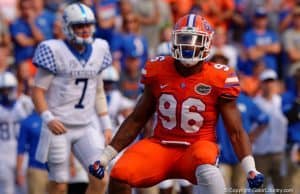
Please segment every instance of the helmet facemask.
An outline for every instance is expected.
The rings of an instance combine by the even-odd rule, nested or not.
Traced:
[[[204,61],[209,55],[213,33],[200,32],[187,30],[177,30],[173,32],[172,37],[172,56],[176,59],[180,60],[185,66],[191,66],[195,65],[200,61]]]
[[[77,44],[91,44],[93,41],[93,35],[95,31],[95,27],[93,22],[88,23],[88,22],[86,23],[73,23],[68,25],[69,36],[68,36],[70,41],[74,41]],[[74,25],[87,25],[89,24],[93,25],[91,26],[92,30],[91,28],[91,34],[88,38],[84,38],[77,35],[76,34],[74,31]]]

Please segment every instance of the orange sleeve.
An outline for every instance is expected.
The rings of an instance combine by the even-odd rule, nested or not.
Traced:
[[[217,89],[218,97],[224,98],[227,99],[234,99],[238,97],[240,93],[240,85],[239,80],[237,76],[235,71],[232,69],[223,72],[225,73],[223,74]]]
[[[150,61],[147,61],[146,65],[145,66],[142,70],[141,83],[145,85],[152,85],[155,80],[156,76],[156,72],[155,67],[158,65]]]

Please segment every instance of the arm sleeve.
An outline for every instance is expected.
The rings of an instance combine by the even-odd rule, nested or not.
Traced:
[[[40,43],[35,51],[33,59],[33,64],[39,68],[45,69],[53,74],[56,74],[57,72],[56,67],[55,60],[53,52],[50,47],[50,46],[44,43]]]
[[[103,58],[102,65],[101,65],[99,70],[98,73],[100,74],[103,70],[112,65],[112,55],[111,55],[108,43],[106,41],[106,44]]]
[[[40,68],[39,68],[36,73],[34,81],[34,85],[40,88],[47,90],[49,87],[51,83],[54,78],[54,75],[50,72],[47,70]]]
[[[12,37],[14,38],[19,34],[21,33],[25,34],[24,31],[23,25],[20,25],[18,20],[17,20],[9,26],[9,29]]]
[[[160,65],[158,64],[152,63],[148,61],[146,64],[146,65],[141,71],[141,83],[144,85],[149,85],[153,84],[153,83],[155,80],[155,65]]]
[[[96,100],[95,105],[96,103],[96,110],[98,114],[104,113],[109,111],[108,110],[107,105],[105,92],[103,86],[103,82],[102,77],[100,74],[98,77],[97,83]]]
[[[218,95],[220,98],[229,99],[235,99],[239,96],[240,92],[240,85],[239,80],[234,70],[233,69],[229,69],[229,71],[225,72],[224,71],[225,78],[220,79],[223,80],[223,83],[221,83],[219,88],[218,89]]]

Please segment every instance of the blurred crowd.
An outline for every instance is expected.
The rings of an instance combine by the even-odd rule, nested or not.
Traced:
[[[139,82],[142,68],[148,59],[160,55],[170,55],[172,31],[173,25],[179,17],[189,13],[200,14],[208,20],[215,30],[212,49],[209,59],[217,63],[225,64],[235,69],[240,79],[242,93],[238,100],[238,106],[241,112],[244,126],[248,133],[253,146],[253,151],[258,171],[266,174],[269,187],[281,189],[291,189],[290,193],[300,194],[300,75],[300,1],[296,0],[83,0],[79,2],[84,3],[92,8],[97,18],[95,37],[107,40],[110,46],[113,58],[113,67],[108,69],[107,73],[103,76],[112,118],[116,127],[128,115],[141,91],[141,86]],[[61,13],[65,4],[74,1],[54,0],[0,0],[0,73],[8,71],[13,73],[17,78],[19,95],[30,95],[30,90],[36,70],[31,61],[36,47],[41,41],[56,38],[63,39],[61,20]],[[230,145],[221,121],[218,127],[218,137],[221,149],[220,168],[224,175],[228,188],[245,188],[245,178]],[[23,160],[19,158],[20,164],[16,164],[17,170],[16,177],[18,186],[23,186],[26,181],[21,175]],[[26,150],[24,146],[18,146],[18,154],[24,154]],[[155,189],[140,191],[146,193],[156,193]],[[38,121],[38,115],[30,115],[33,120]],[[190,187],[187,182],[181,187]],[[161,192],[167,188],[161,185]],[[32,180],[37,181],[41,175]],[[147,132],[143,135],[148,135],[152,132]],[[40,168],[45,171],[45,166]],[[180,189],[179,183],[176,190]],[[24,143],[24,139],[18,138]]]

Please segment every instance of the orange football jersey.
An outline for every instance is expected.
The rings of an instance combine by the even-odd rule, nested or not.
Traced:
[[[202,70],[195,74],[185,77],[181,76],[176,70],[174,64],[175,60],[171,57],[158,56],[156,59],[150,60],[142,71],[142,83],[149,86],[157,100],[156,106],[157,120],[154,132],[154,137],[160,140],[173,141],[182,141],[191,143],[200,140],[216,141],[216,131],[215,129],[218,117],[218,98],[236,98],[240,91],[239,82],[235,72],[226,65],[204,62]]]

